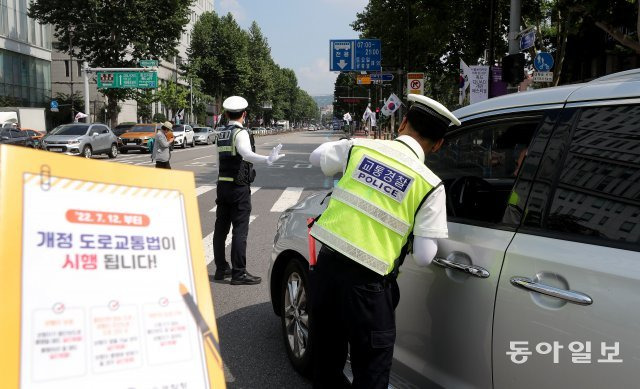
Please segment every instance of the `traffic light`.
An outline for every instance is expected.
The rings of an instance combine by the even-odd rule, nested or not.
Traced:
[[[518,53],[503,57],[502,62],[502,81],[512,84],[517,84],[523,81],[524,75],[525,57],[523,53]]]

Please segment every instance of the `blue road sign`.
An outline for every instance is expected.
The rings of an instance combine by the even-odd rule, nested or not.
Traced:
[[[523,51],[528,49],[534,46],[535,42],[535,29],[534,31],[533,29],[528,32],[522,35],[520,39],[520,51]]]
[[[58,107],[58,102],[56,100],[52,100],[50,103],[50,108],[53,109],[57,109]]]
[[[553,57],[550,53],[546,52],[538,52],[534,60],[534,67],[537,71],[542,72],[547,72],[552,69],[554,65],[554,61]]]
[[[358,40],[330,40],[330,71],[381,71],[381,42],[377,39],[360,39]]]
[[[393,80],[394,79],[394,75],[390,73],[371,73],[370,76],[372,81],[376,81],[389,82]]]

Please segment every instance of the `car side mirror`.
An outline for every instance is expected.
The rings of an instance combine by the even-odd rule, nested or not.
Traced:
[[[92,135],[93,137],[97,137],[98,135],[98,133],[93,133]]]

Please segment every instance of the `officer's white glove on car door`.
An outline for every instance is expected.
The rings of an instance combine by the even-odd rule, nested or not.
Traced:
[[[275,162],[285,156],[285,154],[279,154],[279,153],[282,148],[282,144],[280,144],[275,147],[272,150],[270,154],[267,158],[267,164],[270,166]]]

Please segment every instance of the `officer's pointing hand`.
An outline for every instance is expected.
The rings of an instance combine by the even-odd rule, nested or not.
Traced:
[[[267,164],[270,166],[275,162],[285,156],[285,154],[279,154],[280,151],[282,147],[282,144],[279,144],[279,145],[273,148],[270,154],[267,159]]]

